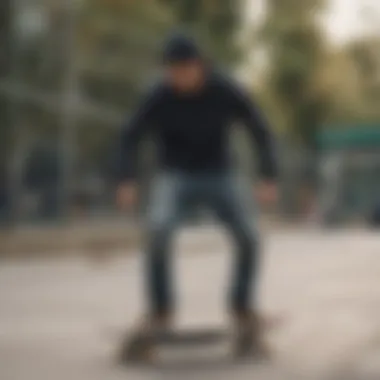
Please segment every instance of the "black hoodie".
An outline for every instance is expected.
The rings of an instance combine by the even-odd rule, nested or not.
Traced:
[[[133,179],[136,174],[137,145],[147,133],[154,135],[158,146],[159,167],[165,170],[176,170],[188,174],[211,173],[227,171],[230,167],[229,146],[230,129],[234,122],[241,122],[246,126],[257,146],[259,155],[260,171],[263,177],[273,180],[277,174],[277,165],[275,157],[275,150],[272,136],[258,109],[251,99],[237,83],[221,74],[209,71],[204,88],[200,92],[193,95],[181,95],[172,90],[164,81],[156,84],[143,99],[138,109],[126,125],[122,135],[122,157],[120,168],[121,180]],[[172,62],[178,60],[185,60],[200,56],[200,52],[191,40],[176,37],[167,44],[164,53],[164,60]]]

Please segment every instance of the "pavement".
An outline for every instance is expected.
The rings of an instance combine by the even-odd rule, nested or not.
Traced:
[[[133,324],[143,310],[141,268],[141,254],[114,255],[112,260],[98,265],[79,256],[12,261],[6,260],[0,262],[0,380],[94,380],[123,379],[127,380],[176,379],[258,379],[262,380],[313,379],[380,379],[380,233],[357,230],[330,232],[303,229],[290,231],[272,231],[267,233],[260,292],[260,304],[265,313],[282,316],[283,322],[276,329],[267,333],[267,340],[274,350],[271,364],[260,363],[234,364],[226,359],[225,347],[190,350],[174,348],[162,353],[162,365],[156,369],[122,368],[114,364],[115,354],[120,344],[120,334]],[[177,322],[179,326],[227,326],[224,301],[229,279],[230,256],[227,243],[221,234],[215,232],[215,244],[194,254],[180,248],[183,242],[212,236],[204,231],[180,235],[178,245],[179,251],[176,257],[179,309]]]

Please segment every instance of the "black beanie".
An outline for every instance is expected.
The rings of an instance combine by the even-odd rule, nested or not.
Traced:
[[[200,49],[197,45],[194,40],[187,36],[183,34],[176,33],[170,36],[166,42],[164,47],[163,56],[163,60],[164,64],[170,64],[184,62],[195,59],[201,58],[202,55]]]

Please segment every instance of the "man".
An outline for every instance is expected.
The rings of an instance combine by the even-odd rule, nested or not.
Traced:
[[[246,199],[241,196],[231,168],[228,139],[233,122],[243,122],[255,141],[259,152],[260,170],[263,180],[259,190],[260,200],[266,202],[275,202],[277,194],[275,180],[277,172],[272,136],[249,97],[236,83],[213,71],[194,42],[185,36],[175,34],[166,44],[163,56],[165,77],[146,96],[136,114],[132,117],[124,131],[122,139],[123,153],[121,167],[123,180],[118,190],[117,201],[122,208],[128,207],[136,201],[135,172],[138,142],[148,133],[154,134],[158,146],[160,174],[154,187],[149,212],[147,231],[147,290],[150,309],[148,313],[149,327],[167,326],[170,322],[173,311],[172,287],[170,283],[169,258],[170,245],[174,229],[189,208],[200,202],[212,209],[226,226],[236,246],[234,281],[231,291],[229,308],[238,332],[236,344],[237,353],[243,354],[254,346],[260,346],[257,304],[251,304],[253,283],[256,279],[258,268],[258,235],[252,228]]]

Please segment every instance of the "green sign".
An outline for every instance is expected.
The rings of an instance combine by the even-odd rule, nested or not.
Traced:
[[[374,125],[336,126],[338,125],[325,126],[318,135],[317,140],[319,146],[323,149],[361,149],[359,150],[368,149],[380,149],[380,122],[378,125]]]

